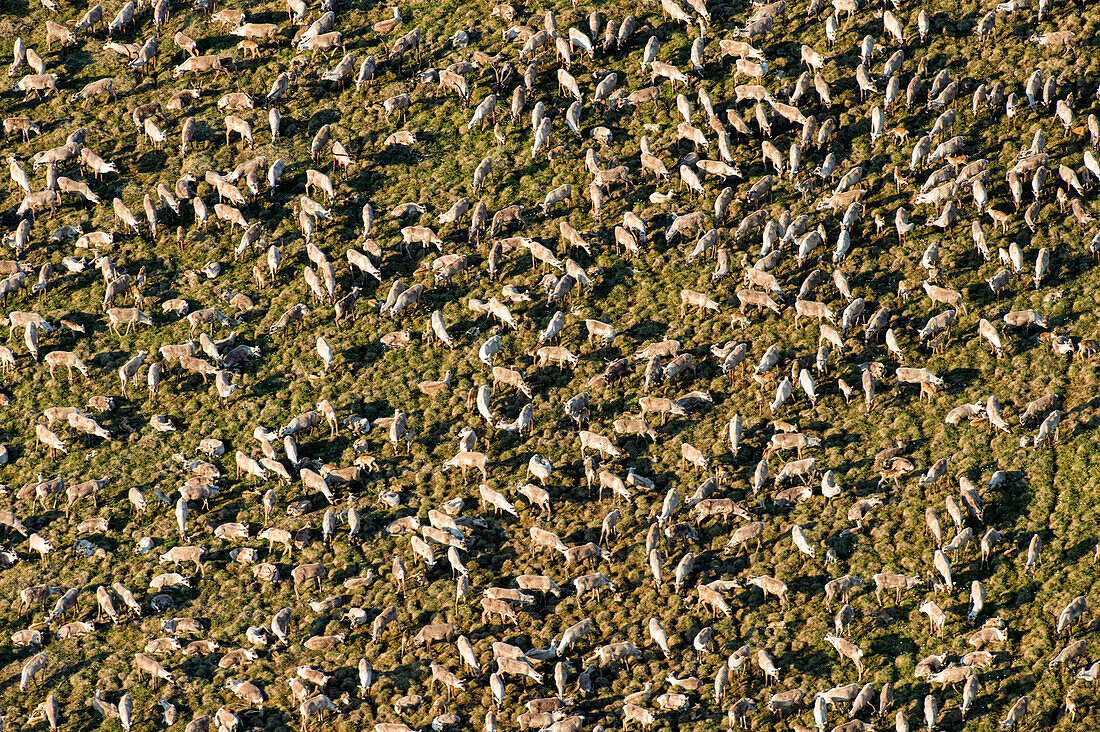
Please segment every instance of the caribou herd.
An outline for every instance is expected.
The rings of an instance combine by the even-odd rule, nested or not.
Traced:
[[[1065,0],[890,0],[662,1],[658,3],[381,7],[325,0],[218,5],[214,0],[103,0],[82,8],[46,0],[6,12],[12,89],[0,96],[8,172],[0,292],[8,338],[0,348],[0,587],[4,588],[0,727],[236,730],[268,728],[410,730],[794,729],[799,730],[1090,728],[1097,718],[1100,642],[1092,641],[1091,564],[1100,557],[1090,460],[1096,427],[1094,307],[1100,236],[1090,210],[1100,171],[1095,9]]]

